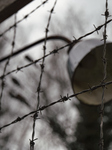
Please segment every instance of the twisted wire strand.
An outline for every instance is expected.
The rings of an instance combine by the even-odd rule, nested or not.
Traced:
[[[17,29],[15,24],[14,28],[14,32],[13,36],[12,47],[10,56],[7,60],[5,64],[3,72],[3,77],[5,74],[10,61],[12,54],[13,56],[13,51],[15,47],[16,33],[16,31]],[[5,78],[2,78],[1,84],[1,88],[0,99],[0,111],[1,109],[1,103],[3,95],[3,93],[5,86]],[[16,22],[17,18],[16,13],[14,17],[14,22]]]
[[[100,99],[102,99],[101,103],[100,112],[100,149],[103,150],[104,150],[104,136],[103,129],[104,121],[103,123],[104,111],[104,106],[105,92],[105,87],[106,89],[105,85],[103,86],[102,87],[102,98]],[[103,38],[104,42],[103,55],[103,59],[102,57],[103,63],[103,78],[102,82],[104,85],[107,77],[107,67],[106,52],[106,47],[107,33],[107,24],[104,25],[104,29]],[[105,12],[104,17],[105,15],[105,24],[107,22],[109,16],[108,5],[108,0],[106,0],[105,9],[106,9]]]
[[[44,56],[38,59],[33,61],[34,62],[29,63],[26,65],[19,67],[15,68],[17,69],[12,70],[1,76],[0,75],[0,79],[4,78],[9,75],[15,72],[21,71],[21,70],[30,66],[34,64],[40,62],[45,56],[45,58],[49,56],[57,53],[65,48],[75,44],[81,40],[82,39],[94,33],[95,32],[99,31],[104,25],[109,23],[112,22],[112,19],[109,20],[105,23],[101,25],[100,25],[92,31],[87,33],[88,34],[86,34],[82,36],[77,39],[76,39],[65,45],[60,47],[60,48],[55,49],[50,52]],[[8,55],[8,57],[6,59],[10,57]],[[27,49],[26,47],[25,50]]]
[[[59,103],[62,103],[72,99],[73,98],[81,94],[83,94],[87,92],[90,92],[91,90],[91,92],[95,90],[104,86],[106,86],[112,84],[112,81],[108,81],[110,82],[101,83],[95,86],[93,86],[88,89],[86,89],[80,92],[73,94],[69,96],[68,97],[68,93],[67,96],[61,96],[61,98],[47,105],[41,107],[37,110],[32,111],[26,114],[21,117],[18,116],[17,118],[9,123],[4,125],[0,127],[0,131],[5,128],[8,127],[9,127],[9,126],[21,121],[27,117],[40,111],[46,110],[45,109],[50,107]]]
[[[37,89],[37,105],[36,110],[38,110],[40,106],[40,97],[41,87],[43,75],[45,66],[45,60],[46,56],[45,58],[46,52],[46,47],[47,39],[49,30],[50,20],[51,22],[51,17],[54,11],[54,9],[56,5],[57,0],[56,0],[50,12],[50,14],[48,20],[47,26],[45,32],[45,38],[43,48],[43,57],[41,66],[41,70],[39,82]],[[35,142],[34,143],[35,138],[34,140],[35,136],[35,132],[36,128],[35,129],[36,123],[37,118],[38,120],[38,111],[34,114],[33,119],[33,127],[32,136],[32,140],[30,142],[30,150],[34,150],[34,146]]]
[[[2,33],[1,32],[0,37],[3,37],[4,35],[5,34],[10,30],[13,28],[26,19],[38,9],[46,3],[49,1],[47,0],[44,1],[38,6],[29,13],[27,14],[21,19],[16,22]]]

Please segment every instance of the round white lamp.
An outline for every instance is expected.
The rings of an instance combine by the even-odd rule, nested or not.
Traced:
[[[68,70],[70,77],[73,89],[74,92],[77,93],[89,88],[89,87],[97,85],[103,80],[103,63],[102,59],[103,53],[103,41],[102,41],[98,39],[88,39],[90,40],[81,41],[75,45],[69,53],[68,64]],[[78,95],[77,98],[81,101],[86,104],[93,105],[97,105],[101,104],[102,92],[102,88],[99,88],[93,91]],[[111,42],[107,42],[107,51],[106,55],[107,61],[107,77],[106,81],[108,81],[112,80],[112,44]],[[105,90],[105,98],[104,102],[108,102],[108,101],[112,100],[112,86],[110,83]]]

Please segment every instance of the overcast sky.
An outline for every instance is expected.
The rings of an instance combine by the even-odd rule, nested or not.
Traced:
[[[57,19],[58,17],[59,21],[54,24],[58,27],[60,22],[61,26],[62,25],[69,23],[69,18],[68,16],[68,20],[65,20],[69,9],[70,12],[71,10],[72,9],[73,9],[75,13],[75,16],[78,16],[81,20],[82,18],[83,23],[86,24],[84,33],[77,34],[77,38],[85,33],[86,35],[86,33],[91,31],[94,30],[93,24],[95,24],[97,26],[102,24],[103,22],[104,24],[104,17],[100,15],[103,14],[105,11],[105,1],[107,0],[57,0],[57,3],[50,23],[49,32],[50,35],[54,33],[53,32],[51,26],[55,25],[53,24]],[[17,49],[22,47],[39,39],[43,37],[45,37],[45,28],[46,28],[49,15],[49,12],[53,6],[55,0],[49,0],[48,3],[43,6],[37,10],[26,19],[19,24],[18,23],[17,29],[16,48]],[[18,21],[31,11],[41,4],[43,0],[35,0],[35,1],[31,3],[18,12],[17,17]],[[3,26],[7,29],[8,26],[10,26],[10,24],[13,24],[14,17],[11,17],[3,23]],[[62,34],[70,37],[73,38],[74,34],[74,32],[68,35],[62,29]],[[11,48],[12,37],[10,36],[9,46],[6,45],[8,50],[8,53]],[[112,0],[109,0],[109,10],[111,15],[112,13],[112,8],[111,10],[112,4]],[[109,39],[111,39],[112,35],[111,27],[108,31]],[[101,35],[97,35],[97,33],[96,32],[93,36],[101,36],[102,33],[99,34]],[[74,24],[73,26],[76,30],[80,30],[76,28],[75,28]],[[73,21],[74,20],[77,18],[73,17]],[[60,150],[63,150],[63,148],[60,148]],[[68,30],[69,32],[69,28],[65,30]],[[42,46],[41,44],[41,50],[42,48],[43,44]],[[9,36],[8,34],[10,33],[7,33],[8,37]],[[59,32],[56,33],[59,34]],[[110,27],[111,23],[109,26]]]
[[[73,9],[75,13],[75,15],[79,17],[79,18],[83,18],[83,22],[87,23],[87,25],[85,29],[85,33],[86,33],[94,29],[93,24],[94,24],[97,26],[103,23],[104,23],[104,17],[100,15],[103,14],[105,11],[105,1],[107,0],[57,0],[57,3],[53,14],[52,17],[49,29],[51,31],[52,22],[54,21],[55,23],[55,19],[59,18],[59,23],[62,24],[64,23],[65,24],[69,21],[63,19],[66,18],[68,10]],[[19,37],[18,41],[19,40],[23,39],[20,37],[25,37],[23,34],[29,34],[26,36],[28,37],[23,40],[22,40],[24,44],[35,41],[36,40],[45,36],[45,32],[44,32],[46,27],[48,18],[49,16],[49,12],[53,6],[55,0],[49,0],[46,4],[38,9],[25,20],[21,23],[18,26],[18,33]],[[17,16],[18,20],[22,18],[23,18],[23,16],[27,14],[34,9],[43,2],[41,1],[43,0],[35,0],[19,11]],[[111,10],[112,2],[111,0],[108,0],[109,6],[109,11],[111,15],[112,13],[112,8]],[[5,24],[13,23],[13,17],[11,17],[11,23],[9,19],[4,22],[6,22]],[[109,40],[111,37],[111,33],[112,33],[109,29]],[[71,33],[71,38],[76,35],[72,35]],[[49,32],[50,35],[53,32]],[[74,20],[76,19],[74,18],[73,18]],[[81,34],[77,35],[80,36],[80,35]]]
[[[82,16],[80,17],[84,16],[85,22],[88,20],[89,24],[88,23],[88,28],[84,31],[92,30],[93,28],[93,24],[98,25],[100,25],[96,23],[103,23],[104,21],[104,17],[100,15],[103,14],[105,10],[105,0],[68,0],[57,0],[57,3],[54,12],[55,12],[52,18],[59,18],[60,18],[60,22],[62,21],[63,23],[63,19],[66,17],[68,9],[74,9],[76,14],[78,15],[79,12],[79,17]],[[44,36],[44,30],[46,26],[46,20],[49,15],[48,11],[51,9],[54,3],[54,0],[49,0],[47,3],[30,16],[27,20],[23,22],[23,26],[26,26],[27,23],[27,27],[25,27],[25,30],[29,30],[29,28],[31,32],[30,37],[31,35],[30,40],[34,40],[34,34],[37,30],[38,34],[38,38]],[[35,0],[35,1],[31,3],[28,5],[18,13],[18,17],[23,16],[40,4],[41,4],[42,1],[40,0]],[[108,1],[109,5],[109,11],[111,15],[112,13],[112,8],[111,10],[112,2],[111,0]],[[51,22],[52,25],[52,21],[55,21],[52,19]],[[32,27],[32,32],[31,30]],[[72,34],[71,36],[73,36]]]
[[[52,35],[54,34],[53,27],[56,28],[60,28],[60,30],[56,30],[55,34],[60,34],[69,38],[72,40],[74,35],[77,38],[93,30],[94,30],[94,28],[93,24],[97,26],[102,24],[103,23],[105,18],[100,14],[104,14],[105,10],[105,1],[107,0],[57,0],[57,3],[55,7],[54,12],[52,16],[49,28],[49,34],[47,35]],[[49,11],[50,11],[54,4],[55,0],[50,0],[43,6],[42,6],[33,13],[26,19],[20,23],[18,24],[17,28],[16,45],[16,49],[18,49],[39,39],[45,37],[45,29],[47,25],[49,15]],[[22,18],[27,14],[33,10],[43,2],[43,0],[35,0],[22,9],[17,13],[17,20],[19,20]],[[3,29],[2,31],[8,28],[8,26],[9,26],[14,23],[14,16],[13,16],[8,19],[2,24]],[[108,35],[108,39],[111,40],[112,36],[111,23],[108,25],[108,29],[107,31]],[[103,33],[103,30],[99,32],[99,36],[95,33],[88,37],[87,38],[95,37],[97,38],[101,38]],[[109,6],[109,10],[110,14],[112,14],[112,10],[111,8],[112,4],[112,0],[108,0]],[[80,21],[79,24],[84,30],[83,33],[77,25],[77,19],[75,18],[79,18]],[[71,9],[74,14],[73,19],[72,17],[73,22],[70,22],[70,26],[66,25],[67,23],[68,25],[72,15],[71,14]],[[11,45],[11,41],[9,41],[9,45],[8,46],[6,45],[5,49],[10,49]],[[75,32],[69,32],[72,26],[73,29],[74,27]],[[8,32],[7,35],[10,33],[12,32]],[[12,38],[13,36],[13,31],[12,33]],[[67,27],[67,28],[64,27],[68,26]],[[68,14],[68,19],[67,17]]]

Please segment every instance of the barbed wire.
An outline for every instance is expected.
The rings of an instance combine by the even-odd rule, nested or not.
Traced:
[[[39,44],[44,41],[44,37],[43,39],[41,39],[26,46],[20,49],[13,53],[14,54],[10,56],[10,55],[3,57],[0,59],[0,62],[2,62],[6,60],[10,57],[13,57],[25,51],[34,46]],[[74,42],[69,40],[69,39],[63,36],[59,35],[57,35],[53,36],[55,35],[48,37],[47,40],[57,40],[57,39],[65,41],[65,42],[70,43],[70,41],[72,46],[72,42]],[[83,39],[83,38],[92,34],[95,32],[98,32],[105,24],[105,23],[97,27],[94,25],[95,28],[96,29],[86,34],[79,38],[79,39]],[[106,24],[110,23],[112,20],[111,18],[110,20],[106,22]]]
[[[33,117],[33,125],[32,138],[30,141],[30,150],[34,150],[35,140],[37,140],[37,138],[35,138],[35,130],[36,120],[39,119],[39,112],[45,110],[45,109],[50,107],[59,103],[62,103],[72,99],[74,97],[87,92],[96,90],[97,89],[102,87],[102,101],[100,109],[100,132],[100,146],[101,150],[104,150],[104,144],[103,125],[104,106],[105,91],[105,87],[110,84],[112,84],[112,81],[106,82],[107,72],[106,50],[106,43],[107,37],[106,32],[107,24],[111,22],[112,22],[112,19],[108,20],[109,15],[108,6],[108,0],[106,0],[106,10],[104,15],[105,17],[105,23],[101,25],[97,26],[99,27],[93,26],[96,28],[92,31],[87,33],[80,37],[76,39],[76,38],[72,41],[67,43],[66,45],[60,47],[53,50],[47,54],[46,53],[46,45],[48,38],[49,27],[52,13],[53,13],[55,5],[56,5],[56,0],[52,9],[51,9],[49,17],[47,26],[45,32],[45,36],[43,50],[43,55],[41,58],[37,59],[32,62],[28,64],[17,68],[6,73],[6,70],[10,60],[14,55],[13,54],[13,50],[15,45],[16,29],[17,24],[21,22],[25,19],[40,7],[45,4],[48,0],[42,2],[42,4],[37,7],[32,11],[28,14],[23,17],[22,19],[17,22],[16,23],[16,18],[14,24],[1,34],[0,33],[0,37],[2,36],[8,31],[14,27],[14,33],[12,45],[12,51],[10,56],[9,56],[4,68],[3,74],[0,78],[2,82],[1,90],[2,89],[0,97],[0,108],[1,106],[1,101],[3,94],[5,77],[15,72],[21,71],[21,70],[39,62],[42,61],[41,68],[41,70],[39,82],[37,89],[37,105],[36,110],[30,112],[26,114],[21,117],[18,116],[15,120],[10,122],[11,123],[6,124],[1,127],[0,126],[0,131],[5,128],[10,126],[16,123],[21,121],[27,117],[33,114],[32,119]],[[80,92],[73,94],[69,96],[68,94],[65,96],[60,95],[60,99],[57,100],[47,105],[40,107],[40,96],[42,80],[45,66],[45,60],[48,56],[56,54],[60,51],[67,47],[70,47],[78,42],[82,39],[96,32],[98,33],[98,31],[103,27],[104,27],[104,31],[103,36],[104,44],[103,57],[102,57],[104,69],[104,75],[103,79],[101,83],[95,86],[93,86]]]
[[[12,47],[10,56],[6,62],[5,67],[4,65],[3,76],[4,76],[6,72],[8,66],[11,58],[11,56],[13,53],[15,45],[16,33],[16,29],[17,29],[15,24],[14,28],[14,32],[13,36]],[[0,100],[0,111],[1,109],[1,103],[3,95],[4,88],[5,86],[5,81],[3,77],[1,83],[1,87]],[[17,18],[16,13],[14,17],[14,22],[16,22]]]
[[[4,128],[9,127],[9,126],[21,121],[27,117],[40,111],[46,110],[45,109],[50,107],[58,103],[65,102],[69,100],[71,100],[71,98],[73,98],[81,94],[88,93],[86,92],[91,92],[98,89],[99,88],[104,87],[102,86],[106,86],[112,84],[112,81],[108,81],[110,82],[101,83],[95,86],[89,87],[89,88],[77,93],[70,95],[70,97],[67,93],[67,96],[60,96],[60,99],[57,100],[47,105],[43,106],[39,108],[37,109],[39,110],[32,111],[26,114],[21,117],[18,116],[15,120],[11,122],[0,127],[0,131]]]
[[[45,60],[46,56],[45,58],[46,54],[46,45],[48,36],[49,28],[51,17],[54,11],[54,10],[57,0],[56,0],[53,7],[50,12],[49,19],[48,17],[48,22],[45,32],[45,38],[43,48],[43,53],[42,64],[40,64],[41,68],[41,71],[39,83],[36,92],[37,90],[38,95],[37,93],[38,96],[37,97],[38,104],[37,105],[37,110],[40,104],[40,99],[41,85],[42,79],[45,65]]]
[[[36,92],[37,92],[37,103],[36,110],[37,110],[39,109],[40,105],[40,97],[41,87],[43,75],[45,66],[45,61],[46,49],[47,39],[49,30],[50,20],[51,22],[51,17],[54,11],[55,5],[56,7],[57,0],[55,0],[55,2],[50,12],[50,14],[48,20],[47,26],[45,32],[45,38],[43,48],[43,55],[42,64],[39,66],[41,66],[41,70],[39,82]],[[36,112],[33,117],[33,127],[32,136],[32,140],[30,140],[30,150],[34,150],[34,149],[35,141],[34,143],[35,139],[35,129],[36,121],[38,118],[38,113],[40,112],[37,111]]]
[[[46,3],[49,1],[47,0],[44,1],[38,6],[29,13],[27,14],[21,19],[16,22],[7,29],[2,33],[1,32],[0,37],[4,36],[4,34],[5,34],[14,27],[18,25],[20,23],[26,19],[38,9]]]
[[[105,85],[103,86],[102,87],[102,98],[100,99],[102,99],[101,103],[100,112],[100,149],[103,150],[104,150],[104,139],[103,126],[104,122],[103,121],[104,110],[104,106],[105,92],[105,87],[106,89]],[[102,61],[103,59],[103,78],[102,83],[105,84],[105,81],[107,77],[107,66],[106,53],[107,49],[106,51],[106,46],[107,34],[107,30],[106,32],[107,28],[107,24],[104,25],[104,30],[103,37],[104,43],[103,56]],[[107,21],[109,16],[108,5],[108,0],[106,0],[105,9],[106,9],[104,14],[105,18],[105,24]]]
[[[43,42],[44,42],[45,38],[41,38],[43,39],[40,39],[30,44],[29,44],[26,46],[20,49],[15,51],[13,54],[12,56],[11,54],[11,58],[22,53],[23,52],[33,47],[34,46],[35,46]],[[60,35],[53,35],[48,37],[47,36],[47,41],[52,40],[52,41],[55,40],[61,40],[67,43],[70,43],[71,41],[71,40],[64,36]],[[6,55],[8,56],[5,56],[0,59],[0,63],[4,62],[6,60],[10,57],[10,55]]]
[[[92,31],[87,33],[82,36],[80,36],[80,37],[76,39],[76,38],[72,41],[69,43],[65,45],[60,47],[61,48],[57,48],[51,51],[43,57],[40,58],[35,60],[32,62],[20,67],[15,68],[17,69],[12,70],[5,74],[1,76],[0,77],[1,80],[7,76],[15,72],[21,71],[23,69],[28,67],[41,61],[41,59],[42,61],[44,57],[45,58],[53,54],[53,55],[57,53],[67,47],[71,46],[75,44],[84,38],[98,31],[103,27],[106,25],[104,24],[107,24],[111,22],[112,22],[112,19],[109,20],[105,23],[101,25],[97,26],[99,27],[94,27],[96,28]]]

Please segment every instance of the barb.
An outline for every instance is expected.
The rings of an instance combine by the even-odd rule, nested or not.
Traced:
[[[60,99],[53,102],[47,105],[43,106],[39,108],[37,109],[39,110],[36,110],[24,115],[25,116],[19,117],[18,117],[13,121],[12,122],[5,125],[1,127],[0,126],[0,131],[5,128],[8,127],[9,127],[9,126],[21,121],[27,117],[40,111],[42,111],[52,106],[57,104],[58,103],[66,102],[66,101],[70,100],[76,96],[81,95],[79,94],[83,94],[87,92],[93,91],[104,86],[112,84],[112,81],[108,81],[110,82],[102,83],[101,83],[88,89],[86,89],[80,92],[73,94],[69,96],[68,95],[66,96],[61,96],[61,98]]]
[[[29,49],[34,46],[39,44],[45,41],[45,38],[41,38],[43,39],[37,40],[37,41],[30,44],[20,49],[13,53],[13,56],[12,54],[11,58],[17,55],[18,55],[23,52]],[[65,43],[69,43],[72,41],[67,38],[63,36],[59,35],[54,35],[52,36],[47,37],[47,42],[49,40],[53,40],[51,41],[56,40],[61,40],[67,42]],[[9,55],[7,56],[6,56],[0,59],[0,63],[6,60],[11,56]]]
[[[14,48],[15,46],[16,32],[16,24],[14,27],[14,33],[13,37],[12,46],[11,54],[7,61],[6,62],[5,67],[4,65],[3,76],[4,76],[6,72],[8,66],[11,58],[11,56],[13,53]],[[1,87],[0,100],[0,111],[1,109],[1,103],[3,95],[4,88],[5,86],[5,81],[3,77],[1,83]],[[16,22],[17,18],[15,13],[14,22]]]
[[[105,86],[106,85],[102,86],[102,99],[100,111],[100,120],[101,118],[100,123],[100,149],[103,150],[104,150],[104,141],[103,128],[103,124],[104,124],[103,120],[104,110],[104,106],[105,92]],[[104,42],[103,57],[103,68],[104,66],[103,73],[103,79],[102,83],[105,84],[105,81],[107,77],[107,67],[106,52],[106,43],[107,37],[106,32],[107,28],[107,24],[104,25],[104,29],[103,38]],[[106,0],[106,8],[104,16],[105,16],[105,24],[107,21],[109,16],[108,5],[108,0]]]
[[[41,71],[39,83],[37,89],[37,105],[36,110],[38,110],[40,106],[40,97],[41,87],[43,75],[45,66],[45,62],[46,50],[47,36],[48,38],[49,27],[51,19],[51,17],[53,13],[57,0],[56,0],[53,7],[52,8],[50,12],[50,14],[48,20],[47,26],[45,32],[45,38],[43,48],[43,55],[42,64],[40,65],[41,67]],[[34,144],[35,130],[36,121],[38,116],[38,111],[34,114],[33,121],[33,128],[32,135],[32,139],[30,143],[30,150],[33,148],[33,150],[34,150],[34,146],[35,142]],[[33,144],[33,145],[31,144],[32,142]]]
[[[45,62],[46,50],[47,36],[48,38],[49,27],[51,19],[51,17],[53,13],[57,0],[56,0],[53,7],[52,8],[50,12],[50,14],[48,20],[47,26],[45,32],[45,38],[43,48],[43,55],[42,64],[40,65],[41,67],[41,72],[40,77],[39,84],[37,88],[37,94],[38,92],[37,100],[38,104],[37,105],[37,110],[40,104],[40,97],[41,85],[43,74],[45,66]]]
[[[106,25],[104,24],[107,24],[111,22],[112,22],[112,19],[109,20],[105,23],[97,27],[97,28],[90,32],[82,36],[77,39],[76,39],[69,43],[59,48],[53,50],[44,56],[44,58],[45,58],[53,54],[57,53],[63,49],[67,47],[72,46],[74,44],[75,44],[82,39],[92,34],[97,31],[98,31],[104,26]],[[4,78],[9,75],[15,72],[17,72],[34,64],[39,62],[39,61],[43,60],[43,57],[42,57],[38,59],[33,61],[33,62],[23,66],[19,67],[16,68],[18,69],[15,69],[1,76],[0,75],[0,79]]]
[[[46,3],[47,3],[48,0],[43,1],[42,3],[29,13],[25,15],[22,19],[16,22],[2,33],[0,34],[0,38],[1,37],[10,30],[14,27],[18,25],[17,24],[21,23],[22,21],[26,19],[39,8]]]

